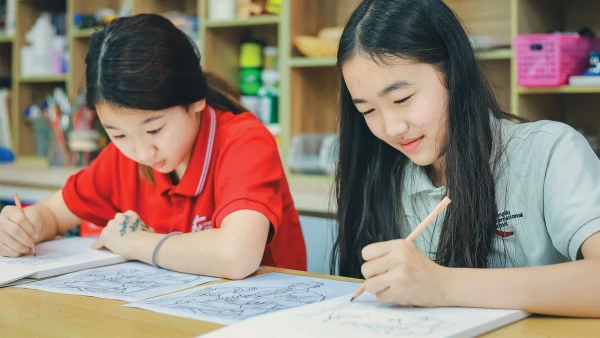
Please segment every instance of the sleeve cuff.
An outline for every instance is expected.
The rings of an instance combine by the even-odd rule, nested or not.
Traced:
[[[63,199],[68,209],[75,215],[80,218],[84,220],[92,223],[99,226],[104,226],[107,224],[108,220],[100,218],[95,216],[90,213],[80,212],[79,208],[77,208],[78,198],[74,192],[70,190],[63,186],[62,193]]]
[[[246,199],[239,199],[231,202],[220,209],[220,211],[217,211],[214,224],[216,228],[220,228],[221,222],[225,217],[233,212],[241,210],[251,210],[256,211],[264,215],[270,222],[273,225],[275,233],[276,233],[279,226],[279,221],[276,216],[268,207],[261,203]]]
[[[569,243],[568,248],[569,258],[574,262],[577,258],[577,254],[582,244],[586,240],[595,233],[600,231],[600,220],[596,219],[586,224],[577,230],[571,239]]]

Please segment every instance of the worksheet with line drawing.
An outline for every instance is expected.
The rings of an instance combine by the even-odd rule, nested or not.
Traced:
[[[204,286],[195,289],[130,304],[124,306],[134,307],[177,316],[225,324],[241,321],[259,315],[315,303],[354,291],[358,288],[360,284],[333,280],[275,273],[268,273],[243,280]]]
[[[21,288],[35,289],[45,291],[127,301],[133,302],[173,292],[217,280],[218,278],[181,273],[159,268],[139,262],[130,262],[121,264],[86,270],[19,286]]]
[[[472,337],[495,329],[528,316],[526,312],[515,310],[482,309],[470,308],[427,308],[405,307],[394,305],[386,305],[378,303],[373,295],[366,293],[353,302],[350,302],[351,294],[319,303],[254,318],[216,331],[203,337],[211,338],[232,337],[238,336],[268,338],[280,337],[293,338],[315,337],[374,338],[407,337],[430,338],[455,337]]]

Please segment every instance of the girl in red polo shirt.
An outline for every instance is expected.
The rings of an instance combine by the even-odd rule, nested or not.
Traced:
[[[15,207],[3,208],[0,218],[0,255],[14,257],[28,253],[34,244],[49,239],[74,227],[84,219],[105,226],[94,248],[105,247],[129,259],[141,261],[177,271],[236,279],[243,278],[255,271],[259,264],[302,270],[306,270],[306,252],[302,233],[274,138],[263,125],[236,100],[234,92],[223,80],[202,72],[199,55],[189,38],[166,19],[157,15],[144,14],[115,20],[102,31],[93,34],[86,59],[87,101],[90,108],[95,109],[112,142],[90,166],[71,177],[61,191],[36,205],[25,208],[24,213]]]

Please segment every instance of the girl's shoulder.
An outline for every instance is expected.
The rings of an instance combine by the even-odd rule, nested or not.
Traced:
[[[587,139],[578,131],[566,124],[554,121],[543,120],[540,121],[516,124],[508,121],[502,121],[502,142],[504,146],[503,152],[504,158],[502,162],[516,165],[522,167],[525,171],[535,167],[544,172],[543,168],[554,167],[560,167],[568,170],[579,165],[595,165],[598,159]]]
[[[561,122],[546,120],[542,120],[533,122],[519,123],[503,120],[502,125],[503,136],[508,139],[515,138],[523,140],[542,141],[546,141],[559,138],[566,135],[573,134],[580,134],[575,129],[568,125]]]
[[[258,138],[269,139],[275,142],[275,139],[273,135],[261,121],[253,114],[249,112],[245,112],[240,114],[233,114],[232,112],[222,111],[218,111],[217,113],[219,116],[218,121],[218,132],[220,135],[222,141],[227,143],[232,142],[246,140],[250,138]]]
[[[580,146],[584,145],[590,148],[589,144],[583,135],[572,127],[564,123],[554,121],[544,120],[522,123],[515,123],[504,120],[501,122],[502,140],[505,148],[505,152],[509,153],[512,158],[521,154],[525,156],[530,153],[545,154],[549,155],[557,148],[572,148],[576,145]]]

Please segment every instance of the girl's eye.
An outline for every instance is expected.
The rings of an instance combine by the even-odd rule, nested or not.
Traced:
[[[413,97],[411,96],[413,95],[410,96],[400,100],[394,101],[395,104],[401,104],[406,102]]]
[[[155,135],[159,133],[162,129],[163,128],[158,128],[160,129],[152,130],[147,132],[148,134]]]
[[[364,112],[360,112],[360,113],[363,117],[368,115],[375,111],[375,109],[370,109],[372,110],[369,110],[363,113]]]
[[[125,138],[125,135],[116,135],[118,136],[113,136],[114,139],[120,139]]]

